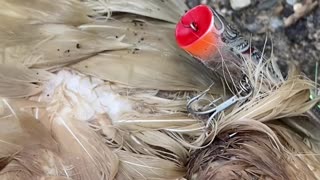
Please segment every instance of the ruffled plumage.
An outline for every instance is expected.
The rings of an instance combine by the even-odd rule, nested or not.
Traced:
[[[0,63],[0,128],[0,179],[184,179],[214,179],[249,178],[258,177],[266,179],[317,179],[319,162],[319,136],[316,127],[320,123],[310,118],[301,121],[301,117],[316,104],[318,100],[309,101],[310,90],[314,88],[312,82],[301,75],[299,71],[292,66],[286,78],[282,76],[275,63],[271,63],[279,79],[271,77],[266,64],[253,65],[247,58],[244,70],[254,88],[253,95],[249,100],[236,104],[231,108],[219,115],[212,126],[212,131],[206,130],[203,118],[191,116],[187,111],[186,104],[189,98],[213,84],[212,88],[202,101],[211,101],[220,97],[224,100],[232,95],[232,84],[226,84],[220,72],[213,72],[178,48],[174,40],[174,25],[187,8],[183,1],[169,0],[141,0],[133,2],[110,0],[88,0],[82,1],[68,0],[53,2],[46,0],[34,0],[26,2],[22,0],[5,0],[0,3]]]

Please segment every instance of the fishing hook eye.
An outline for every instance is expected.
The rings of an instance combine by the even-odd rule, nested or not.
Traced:
[[[191,22],[190,24],[190,28],[194,31],[196,32],[200,29],[198,29],[198,26],[195,22]]]
[[[198,32],[199,29],[197,23],[194,21],[193,21],[188,25],[185,24],[182,20],[182,18],[180,21],[183,26],[183,27],[187,28],[191,28],[194,32]]]

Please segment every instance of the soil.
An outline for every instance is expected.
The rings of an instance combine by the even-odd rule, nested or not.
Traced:
[[[320,9],[319,5],[308,14],[302,17],[299,21],[288,27],[284,27],[283,20],[294,13],[294,6],[290,5],[287,0],[251,0],[251,5],[243,9],[236,11],[232,9],[229,0],[186,0],[186,2],[189,7],[193,7],[202,3],[207,4],[214,8],[241,31],[245,37],[251,38],[252,44],[261,50],[262,50],[268,38],[266,52],[270,55],[272,49],[273,55],[279,64],[287,64],[283,62],[289,61],[294,62],[309,78],[314,79],[315,77],[316,62],[320,61]],[[317,77],[320,83],[320,73]]]

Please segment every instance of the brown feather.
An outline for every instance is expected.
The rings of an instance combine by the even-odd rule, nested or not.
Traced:
[[[239,128],[228,131],[229,132],[220,133],[217,139],[211,145],[204,149],[198,150],[194,152],[188,164],[188,177],[192,179],[253,179],[257,178],[259,179],[293,179],[316,179],[316,176],[308,166],[308,163],[298,156],[292,155],[287,152],[287,150],[280,148],[281,149],[276,148],[274,143],[269,136],[264,133],[250,130],[249,131]],[[279,136],[281,143],[286,144],[288,139],[283,136]],[[306,146],[300,143],[301,146]],[[299,143],[299,141],[295,141],[294,142]],[[288,150],[290,149],[287,145]],[[295,153],[291,150],[290,152]],[[286,129],[281,129],[286,131]]]

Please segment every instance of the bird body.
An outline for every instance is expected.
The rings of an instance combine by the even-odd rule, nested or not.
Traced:
[[[232,66],[239,57],[227,51],[221,55],[231,61],[222,68],[212,64],[216,69],[211,69],[178,47],[174,38],[175,26],[187,8],[183,1],[169,0],[144,0],[134,1],[104,0],[67,0],[54,2],[47,0],[12,1],[4,0],[0,2],[0,98],[0,179],[51,179],[55,180],[136,179],[235,179],[239,178],[284,179],[317,179],[319,162],[318,133],[314,126],[317,122],[311,118],[301,123],[301,117],[319,101],[309,99],[310,91],[313,87],[313,82],[301,76],[297,69],[291,67],[286,78],[279,76],[276,82],[266,69],[248,65],[232,70]],[[229,67],[239,78],[242,71],[246,74],[252,87],[252,95],[244,101],[235,103],[216,117],[210,131],[205,127],[204,119],[189,114],[186,106],[190,98],[212,86],[198,103],[199,107],[218,99],[223,102],[234,94],[237,90],[232,83],[227,82],[223,69]]]

